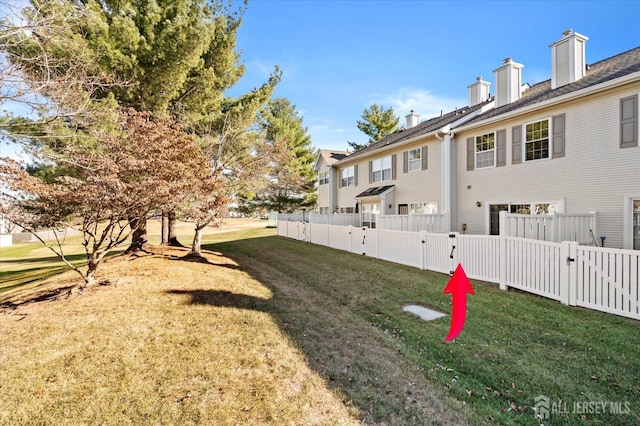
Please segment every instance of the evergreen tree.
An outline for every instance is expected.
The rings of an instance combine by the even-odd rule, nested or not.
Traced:
[[[62,0],[54,2],[43,0],[31,0],[31,6],[23,10],[23,17],[28,31],[10,23],[3,23],[2,49],[8,56],[14,69],[34,91],[48,99],[42,106],[55,106],[54,112],[49,108],[41,109],[44,124],[25,137],[53,148],[60,142],[59,131],[73,135],[63,143],[76,143],[80,138],[79,133],[90,126],[115,127],[115,108],[119,105],[150,113],[156,119],[172,115],[196,135],[211,135],[225,131],[223,127],[229,123],[225,115],[244,108],[255,116],[250,120],[234,121],[236,127],[248,122],[252,124],[261,105],[267,102],[280,76],[278,69],[263,86],[237,98],[226,98],[224,92],[235,84],[245,71],[236,49],[236,34],[241,22],[242,9],[235,10],[220,1],[194,0]],[[139,237],[131,246],[144,244],[145,228],[141,223]],[[247,147],[230,148],[227,137],[225,153],[246,151]],[[165,209],[172,212],[177,206],[169,196]],[[212,156],[213,167],[221,163],[219,156]],[[55,117],[65,117],[62,125]],[[46,156],[47,149],[39,151]]]
[[[365,108],[361,117],[363,119],[357,122],[357,128],[370,137],[368,143],[371,144],[398,130],[399,118],[395,116],[392,106],[387,109],[383,106],[379,106],[373,103],[369,108]],[[368,146],[349,141],[348,144],[355,150],[361,149]]]
[[[310,207],[316,205],[317,197],[315,189],[316,176],[313,167],[316,155],[315,149],[311,146],[311,138],[303,124],[303,118],[299,116],[295,108],[287,99],[277,98],[270,102],[265,109],[261,112],[259,121],[272,151],[272,161],[270,165],[268,184],[257,196],[255,200],[245,206],[260,210],[262,213],[272,210],[283,212],[289,212],[294,211],[301,207]]]

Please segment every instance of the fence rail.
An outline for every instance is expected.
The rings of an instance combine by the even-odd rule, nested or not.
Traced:
[[[584,307],[640,320],[640,251],[581,246],[572,241],[552,242],[509,236],[505,229],[501,229],[500,236],[476,235],[467,235],[456,233],[433,233],[424,231],[414,232],[372,228],[286,221],[278,221],[278,235],[414,267],[444,273],[452,273],[458,264],[462,264],[469,278],[497,283],[505,290],[511,287],[556,300],[568,305]],[[507,227],[507,222],[502,220],[501,228]]]

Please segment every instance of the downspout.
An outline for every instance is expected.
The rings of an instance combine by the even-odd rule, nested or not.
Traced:
[[[450,126],[446,126],[435,132],[436,138],[441,141],[442,163],[442,192],[442,212],[445,216],[445,228],[449,233],[451,230],[451,138],[453,134],[450,131]],[[445,137],[440,137],[441,132]]]
[[[335,171],[332,165],[328,165],[329,171],[329,175],[328,173],[329,179],[329,214],[335,213],[336,209],[336,201],[335,196],[336,190],[334,187],[335,183],[334,174]]]

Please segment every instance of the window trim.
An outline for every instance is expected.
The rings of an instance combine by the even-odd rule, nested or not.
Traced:
[[[413,149],[409,149],[407,152],[407,170],[409,173],[423,170],[422,169],[422,147],[418,147]],[[411,153],[417,151],[418,156],[412,159],[411,158]],[[417,167],[415,169],[411,169],[413,164],[417,164]]]
[[[517,205],[530,204],[530,210],[535,216],[535,207],[539,204],[558,204],[558,213],[563,213],[566,211],[565,200],[564,198],[560,199],[544,199],[522,200],[507,201],[501,200],[488,200],[484,202],[485,210],[485,232],[487,235],[491,235],[491,212],[490,205],[507,205],[508,213],[511,209],[511,205]]]
[[[474,170],[480,169],[491,168],[496,167],[497,160],[496,156],[497,152],[496,145],[496,130],[491,132],[485,133],[481,135],[474,136],[473,140],[474,142],[473,147],[474,145]],[[478,147],[478,139],[491,135],[493,136],[492,144],[493,142],[493,148],[481,151],[477,151]],[[486,166],[478,166],[478,154],[481,154],[490,152],[493,151],[493,164]]]
[[[319,173],[318,182],[319,185],[324,185],[329,183],[329,173],[328,171],[326,172],[321,172]]]
[[[340,187],[346,187],[355,186],[355,166],[350,166],[340,169]],[[346,177],[343,174],[347,173]],[[350,176],[348,173],[350,170]],[[346,186],[345,183],[345,179],[346,179]]]
[[[372,179],[372,183],[379,182],[383,182],[387,181],[392,180],[393,176],[393,164],[392,155],[382,157],[371,160],[372,164],[371,173]],[[386,159],[388,159],[389,167],[383,169],[384,161]],[[388,178],[385,179],[384,172],[388,170]],[[379,162],[380,169],[376,169],[376,163]],[[379,179],[376,179],[376,173],[379,173]]]
[[[623,214],[623,249],[633,250],[633,204],[634,200],[640,200],[640,193],[636,194],[624,195]]]
[[[408,207],[408,214],[410,215],[421,214],[419,215],[432,214],[439,214],[439,202],[437,201],[428,201],[424,202],[409,202],[407,203]],[[433,207],[431,208],[432,212],[433,213],[425,213],[423,212],[425,207],[430,205],[435,206],[435,213],[433,212],[434,208]],[[413,208],[411,208],[415,205],[420,205],[421,211],[421,213],[414,213],[412,212]]]
[[[529,162],[543,160],[548,160],[552,159],[553,149],[553,138],[552,117],[548,117],[526,122],[522,126],[522,162],[526,163]],[[533,124],[537,123],[547,121],[547,137],[546,137],[548,145],[547,148],[547,156],[543,158],[537,158],[527,159],[527,144],[535,142],[536,141],[528,142],[527,139],[527,126]]]

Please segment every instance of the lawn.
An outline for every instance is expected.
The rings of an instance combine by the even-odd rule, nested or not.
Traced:
[[[548,398],[549,417],[543,424],[637,424],[640,420],[640,355],[638,351],[640,322],[572,307],[521,292],[502,292],[494,285],[472,281],[476,293],[468,297],[467,323],[461,334],[454,342],[444,343],[450,324],[450,315],[428,323],[401,309],[410,302],[450,314],[452,297],[441,293],[450,277],[275,236],[275,231],[262,226],[206,235],[209,264],[177,261],[178,251],[158,250],[155,256],[113,258],[102,270],[115,284],[60,301],[23,305],[0,316],[0,423],[175,424],[348,424],[360,421],[370,424],[538,424],[533,408],[538,397]],[[67,274],[44,282],[63,282]]]

